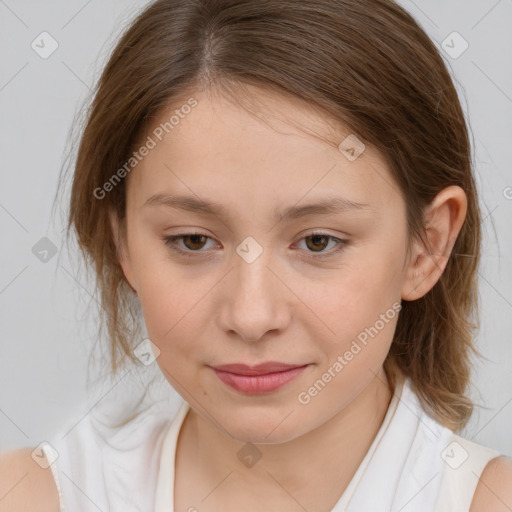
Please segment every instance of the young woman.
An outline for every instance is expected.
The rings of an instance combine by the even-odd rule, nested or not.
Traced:
[[[109,443],[89,414],[74,431],[42,448],[52,474],[45,472],[46,511],[181,511],[468,511],[509,510],[512,505],[512,466],[505,456],[455,434],[469,420],[473,406],[466,394],[470,378],[476,296],[476,275],[480,254],[480,219],[467,127],[453,83],[437,48],[409,14],[391,0],[158,0],[147,7],[122,36],[104,69],[87,116],[74,169],[69,220],[85,257],[95,270],[111,347],[112,373],[154,357],[163,378],[184,398],[176,416],[143,411],[110,430]],[[146,328],[145,350],[138,324]]]

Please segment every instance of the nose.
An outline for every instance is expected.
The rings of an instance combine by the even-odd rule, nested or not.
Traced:
[[[271,251],[264,251],[254,260],[247,260],[237,255],[233,258],[234,267],[227,277],[228,281],[219,318],[221,328],[226,332],[235,333],[244,341],[253,342],[266,339],[270,333],[277,335],[285,330],[289,324],[292,317],[294,294],[287,285],[285,273],[276,266],[267,255]]]

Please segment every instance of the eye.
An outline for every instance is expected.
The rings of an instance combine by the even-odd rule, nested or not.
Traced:
[[[317,259],[331,256],[340,251],[348,244],[348,240],[339,239],[326,233],[314,232],[300,239],[300,241],[305,240],[307,249],[305,251],[311,254],[318,254],[318,256],[311,256]],[[166,236],[162,239],[168,247],[173,251],[186,257],[196,257],[195,253],[208,252],[202,250],[205,246],[206,242],[210,237],[200,233],[189,233],[185,234]],[[328,251],[324,251],[325,247],[329,245],[329,241],[334,241],[335,249]],[[185,248],[179,246],[178,241],[183,241]]]
[[[205,252],[203,251],[198,251],[205,245],[205,239],[211,238],[206,235],[199,233],[188,233],[186,234],[169,236],[165,236],[163,239],[166,245],[170,247],[174,251],[180,254],[182,254],[189,257],[194,255],[189,253],[200,252]],[[185,250],[179,246],[177,241],[183,239],[183,243],[185,244]]]
[[[313,232],[300,239],[305,241],[305,244],[308,249],[312,249],[312,251],[306,251],[312,254],[319,254],[319,256],[311,256],[314,258],[320,258],[329,257],[342,250],[348,244],[348,240],[339,239],[326,233]],[[329,245],[329,241],[334,241],[335,245],[334,249],[329,251],[324,251],[325,247]]]

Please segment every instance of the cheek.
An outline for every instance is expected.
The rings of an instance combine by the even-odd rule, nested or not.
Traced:
[[[203,293],[191,292],[177,280],[167,280],[160,278],[146,280],[139,290],[139,298],[141,303],[144,318],[148,332],[156,340],[163,345],[167,344],[174,339],[195,339],[200,328],[199,318],[201,314],[202,307],[200,299]]]
[[[139,295],[148,336],[160,351],[157,362],[163,374],[179,393],[185,393],[194,386],[198,380],[194,373],[194,369],[191,361],[198,360],[205,349],[199,345],[204,336],[204,328],[199,320],[203,312],[203,305],[199,299],[204,293],[191,293],[188,287],[178,280],[171,277],[163,278],[155,267],[155,272],[148,275],[141,289]],[[186,389],[181,389],[184,384]]]
[[[345,260],[343,268],[333,273],[328,283],[322,282],[318,289],[314,300],[328,316],[345,320],[363,318],[371,321],[371,315],[377,315],[385,311],[400,295],[401,284],[398,254],[388,251],[379,251],[368,248],[356,252]]]
[[[191,278],[190,270],[183,269],[171,261],[164,247],[159,246],[153,242],[152,246],[146,245],[133,259],[138,287],[137,291],[149,337],[162,349],[173,339],[198,339],[195,330],[199,329],[198,315],[201,310],[201,298],[204,294],[205,283],[198,279]]]
[[[176,267],[171,264],[164,242],[156,234],[137,226],[131,234],[130,252],[133,271],[137,285],[137,292],[148,327],[152,326],[160,331],[163,327],[162,323],[166,323],[168,329],[178,311],[180,302],[179,298],[187,288],[181,287],[180,294],[176,291],[180,289],[179,282],[179,276],[176,271]]]
[[[400,308],[400,274],[398,264],[399,258],[391,251],[382,251],[378,253],[374,250],[364,255],[363,251],[331,280],[328,287],[322,286],[323,293],[317,293],[311,298],[312,310],[321,321],[317,323],[325,334],[321,338],[329,361],[334,360],[339,355],[349,351],[358,354],[352,358],[358,360],[357,364],[368,365],[375,359],[385,358],[392,340]]]

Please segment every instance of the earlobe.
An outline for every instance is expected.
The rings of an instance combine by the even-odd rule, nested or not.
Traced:
[[[413,245],[409,262],[406,272],[401,297],[405,300],[415,300],[423,296],[431,290],[441,276],[445,269],[452,251],[465,219],[467,211],[467,198],[461,187],[451,186],[442,190],[425,209],[424,216],[425,225],[423,234],[416,239]]]
[[[111,210],[109,212],[109,222],[113,241],[116,248],[116,254],[117,260],[122,269],[125,279],[136,295],[137,293],[133,276],[131,262],[128,254],[123,242],[124,241],[119,224],[118,216],[115,211]]]

